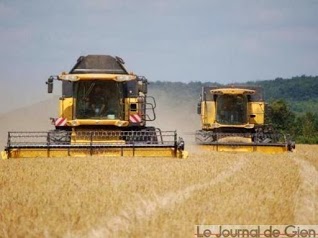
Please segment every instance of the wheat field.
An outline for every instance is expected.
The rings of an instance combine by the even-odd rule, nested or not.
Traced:
[[[272,155],[256,153],[233,153],[201,151],[193,144],[187,147],[190,154],[189,159],[145,158],[104,158],[98,157],[42,159],[16,159],[0,161],[0,237],[193,237],[195,224],[318,224],[318,172],[318,146],[298,145],[296,152]]]

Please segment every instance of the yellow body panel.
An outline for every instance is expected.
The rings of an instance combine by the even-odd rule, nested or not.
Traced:
[[[213,101],[202,101],[201,104],[202,111],[201,116],[201,121],[204,129],[208,128],[212,127],[207,125],[212,125],[215,121],[216,117],[215,102]]]
[[[127,121],[118,120],[104,119],[105,120],[98,118],[100,119],[81,119],[69,120],[67,123],[68,126],[72,126],[89,125],[105,125],[123,127],[128,126],[129,122]]]
[[[249,123],[251,124],[264,125],[265,106],[265,103],[263,102],[250,102],[248,107],[249,113],[249,115],[255,115],[255,117],[250,117],[249,119]]]
[[[120,82],[124,81],[128,81],[136,79],[136,75],[130,74],[132,75],[113,74],[102,74],[98,73],[80,74],[71,74],[63,73],[58,76],[60,80],[70,81],[89,80],[95,79],[100,80],[111,80]]]
[[[212,90],[211,89],[211,93],[218,94],[226,94],[239,95],[250,94],[254,94],[255,92],[255,90],[246,89],[238,88],[220,88]]]
[[[68,121],[72,119],[73,117],[73,105],[77,104],[76,103],[76,99],[72,98],[64,98],[59,100],[59,117],[66,118],[67,120]]]

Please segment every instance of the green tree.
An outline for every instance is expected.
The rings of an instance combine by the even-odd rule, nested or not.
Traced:
[[[292,132],[294,127],[295,115],[284,100],[280,99],[281,100],[276,100],[269,104],[269,113],[268,117],[269,121],[274,127],[276,129],[280,131],[287,132]]]
[[[301,143],[306,143],[313,144],[318,143],[318,122],[317,115],[316,115],[311,112],[307,112],[305,115],[301,116],[296,119],[296,126],[297,130],[296,137],[297,141]]]
[[[303,136],[307,136],[309,137],[313,136],[316,132],[315,123],[315,117],[313,113],[309,112],[307,112],[303,117],[302,134]]]

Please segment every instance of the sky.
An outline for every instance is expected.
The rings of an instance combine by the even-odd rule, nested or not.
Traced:
[[[147,77],[149,81],[176,81],[185,82],[196,81],[228,83],[274,79],[278,77],[287,78],[302,75],[318,76],[318,0],[158,0],[154,1],[140,0],[27,0],[0,0],[0,83],[0,114],[45,100],[53,96],[47,94],[45,82],[50,75],[56,75],[63,71],[69,71],[79,56],[90,54],[106,54],[123,57],[128,70]],[[54,95],[60,95],[57,86]]]

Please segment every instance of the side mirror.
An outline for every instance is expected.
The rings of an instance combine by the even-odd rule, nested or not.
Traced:
[[[53,91],[53,80],[54,80],[53,76],[50,76],[47,82],[46,83],[48,86],[48,93],[52,93]]]
[[[148,90],[148,82],[143,82],[143,85],[142,90],[144,94],[147,94]]]
[[[201,103],[200,101],[197,105],[197,114],[201,115]]]
[[[147,79],[146,78],[142,76],[143,77],[139,77],[138,82],[138,88],[139,92],[141,92],[146,95],[148,91],[148,84],[149,84]]]

